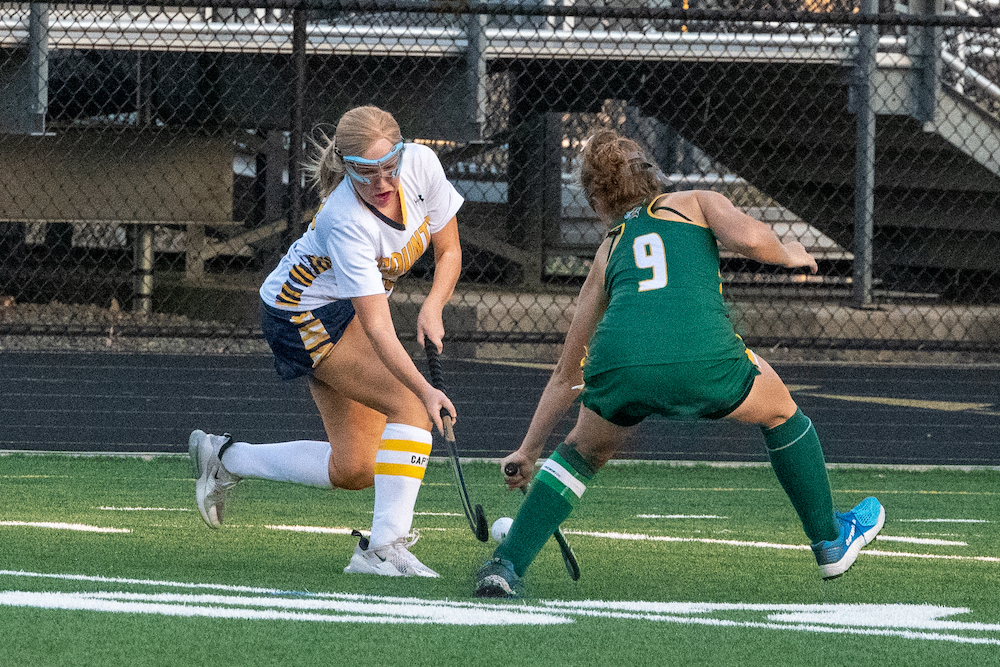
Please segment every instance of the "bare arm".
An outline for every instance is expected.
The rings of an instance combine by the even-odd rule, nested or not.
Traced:
[[[790,268],[808,268],[812,274],[819,270],[815,260],[798,241],[782,242],[769,226],[745,214],[733,205],[730,200],[723,195],[712,191],[697,191],[698,202],[708,224],[719,239],[724,247],[759,262],[778,265]]]
[[[501,461],[501,469],[509,463],[515,463],[520,470],[516,475],[504,478],[510,489],[521,487],[533,477],[535,463],[541,454],[550,434],[579,395],[583,385],[583,371],[581,365],[586,353],[586,347],[608,305],[604,284],[607,254],[611,241],[607,238],[598,251],[594,262],[579,295],[576,308],[559,361],[543,392],[521,447]]]
[[[437,428],[443,433],[440,411],[445,408],[455,421],[456,415],[455,407],[445,394],[432,386],[418,370],[396,335],[389,308],[387,297],[385,293],[352,298],[357,317],[377,354],[386,367],[408,388],[421,399],[430,418]]]
[[[440,353],[442,349],[442,340],[444,333],[442,311],[452,295],[462,269],[462,254],[459,237],[457,220],[454,216],[440,231],[432,235],[432,243],[435,260],[435,267],[432,287],[422,306],[418,315],[416,337],[422,348],[425,344],[425,338],[434,343]]]

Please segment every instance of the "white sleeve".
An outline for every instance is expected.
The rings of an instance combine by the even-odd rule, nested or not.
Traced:
[[[451,218],[455,215],[465,200],[449,181],[439,160],[432,150],[425,147],[426,152],[418,167],[426,179],[427,187],[429,227],[431,233],[435,233],[441,230]]]

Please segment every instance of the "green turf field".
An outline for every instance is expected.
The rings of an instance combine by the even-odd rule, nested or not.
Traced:
[[[355,543],[349,528],[370,528],[372,492],[337,492],[250,479],[237,488],[223,530],[209,530],[198,516],[187,459],[79,458],[0,456],[0,665],[462,665],[1000,665],[1000,471],[835,469],[830,472],[836,503],[845,510],[868,494],[879,496],[888,511],[882,539],[867,548],[844,578],[823,582],[789,504],[769,469],[637,464],[609,466],[596,477],[577,511],[563,526],[583,568],[580,582],[570,581],[553,540],[528,573],[526,600],[482,602],[472,597],[473,573],[493,547],[476,541],[464,520],[449,465],[431,462],[414,521],[421,535],[413,553],[443,576],[439,579],[389,579],[342,573]],[[473,501],[484,505],[490,520],[515,513],[522,496],[503,490],[495,463],[464,466]]]

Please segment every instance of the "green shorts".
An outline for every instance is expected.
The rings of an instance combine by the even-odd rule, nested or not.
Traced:
[[[685,420],[701,418],[715,419],[723,417],[735,410],[746,398],[752,387],[754,379],[760,372],[752,352],[747,349],[747,355],[737,358],[624,367],[585,377],[585,385],[581,395],[583,405],[611,423],[625,427],[636,425],[649,415],[658,414],[670,419]]]

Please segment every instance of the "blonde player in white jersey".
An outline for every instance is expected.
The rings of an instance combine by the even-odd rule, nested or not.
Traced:
[[[261,287],[261,325],[274,354],[275,368],[285,380],[306,375],[329,441],[300,441],[254,445],[196,430],[190,436],[189,451],[197,479],[195,500],[208,526],[221,526],[227,489],[244,477],[296,482],[325,488],[362,489],[375,485],[374,515],[369,539],[362,536],[344,572],[402,576],[439,576],[409,552],[413,510],[431,449],[431,426],[441,429],[441,409],[457,417],[452,401],[426,381],[396,336],[387,301],[394,284],[431,245],[434,250],[435,267],[432,285],[418,315],[416,337],[421,346],[427,339],[441,351],[444,332],[442,309],[452,295],[462,267],[456,213],[464,200],[447,180],[437,156],[426,146],[403,143],[397,122],[388,112],[369,106],[351,109],[341,117],[334,134],[309,169],[324,201],[308,230],[292,246]]]

